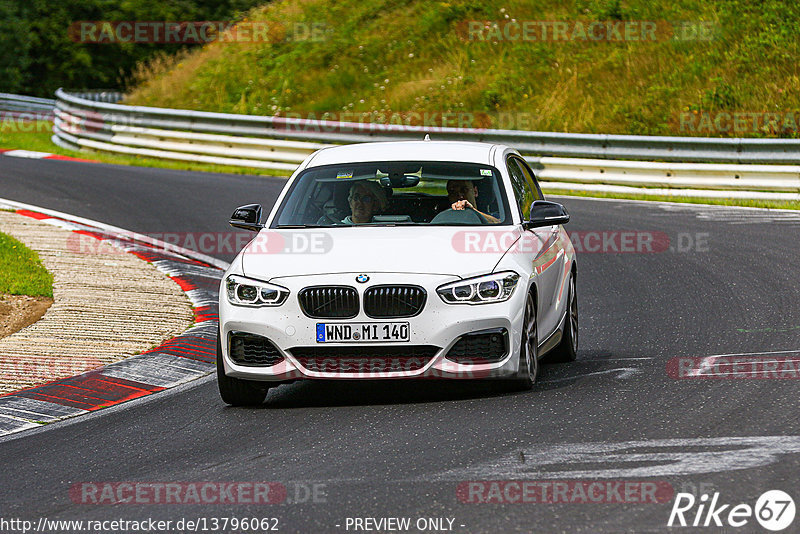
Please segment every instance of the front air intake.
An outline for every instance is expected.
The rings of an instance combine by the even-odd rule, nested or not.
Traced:
[[[284,360],[283,356],[271,341],[265,337],[253,334],[241,332],[229,332],[229,357],[236,365],[266,367],[274,365]]]

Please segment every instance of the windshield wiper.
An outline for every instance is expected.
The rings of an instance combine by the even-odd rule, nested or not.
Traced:
[[[327,226],[319,225],[279,225],[275,228],[282,229],[290,229],[313,228],[329,228],[333,226],[329,225]]]
[[[368,226],[373,227],[380,226],[378,227],[387,226],[412,226],[421,224],[423,223],[418,223],[411,221],[412,222],[406,221],[399,222],[384,222],[364,223],[360,223],[352,225],[354,226]]]
[[[371,227],[381,227],[404,226],[414,226],[423,225],[426,223],[419,223],[411,221],[404,221],[400,222],[386,222],[364,223],[340,223],[328,225],[280,225],[276,226],[276,229],[294,229],[317,228],[325,228],[352,227],[362,227],[366,226]]]

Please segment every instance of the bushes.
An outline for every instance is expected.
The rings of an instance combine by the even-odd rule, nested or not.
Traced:
[[[295,42],[234,44],[222,43],[191,51],[187,60],[144,67],[139,72],[129,103],[218,111],[272,114],[351,111],[388,113],[461,111],[495,118],[524,113],[532,130],[670,135],[692,134],[675,130],[681,111],[790,111],[800,109],[800,83],[798,79],[800,4],[768,0],[757,5],[745,0],[624,0],[577,0],[567,3],[544,0],[508,0],[493,4],[471,0],[430,1],[416,0],[310,0],[275,3],[253,10],[251,18],[275,24],[324,23],[324,39]],[[470,41],[464,29],[469,21],[497,21],[503,23],[510,21],[655,21],[662,30],[656,42],[555,40]],[[701,26],[708,32],[701,39],[678,41],[674,32]],[[775,132],[755,131],[743,135],[771,135]]]
[[[242,12],[258,4],[263,4],[264,0],[222,0],[218,2],[206,2],[202,0],[184,0],[179,3],[152,1],[143,2],[106,0],[83,0],[79,2],[54,2],[50,0],[0,0],[0,50],[9,51],[0,57],[0,91],[50,97],[58,87],[79,89],[98,88],[108,89],[123,88],[135,65],[161,52],[175,53],[183,47],[173,44],[92,44],[75,42],[70,38],[69,27],[77,21],[175,21],[229,20],[233,17],[242,17]]]

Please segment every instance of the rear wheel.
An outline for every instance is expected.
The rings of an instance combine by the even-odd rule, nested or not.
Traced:
[[[569,288],[569,293],[567,307],[567,315],[561,342],[552,352],[548,354],[546,358],[548,362],[559,363],[571,362],[576,360],[578,347],[578,308],[575,277],[573,272],[570,277]]]
[[[226,403],[233,406],[251,406],[260,405],[266,397],[269,387],[266,382],[252,381],[230,377],[225,374],[221,346],[221,337],[218,333],[217,346],[217,354],[216,363],[218,386],[222,400]]]
[[[528,292],[525,304],[525,310],[521,343],[519,354],[519,365],[517,374],[514,380],[515,389],[530,390],[533,386],[537,376],[539,368],[538,351],[538,333],[536,311],[533,294]]]

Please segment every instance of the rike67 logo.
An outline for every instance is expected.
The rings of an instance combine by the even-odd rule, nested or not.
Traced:
[[[710,527],[742,527],[750,524],[753,518],[765,529],[772,531],[782,531],[794,522],[796,511],[795,504],[791,496],[780,490],[770,490],[762,494],[756,501],[754,506],[744,503],[733,505],[720,503],[720,492],[715,492],[709,501],[709,494],[703,494],[698,500],[692,493],[677,493],[667,525],[671,527],[675,526]]]

